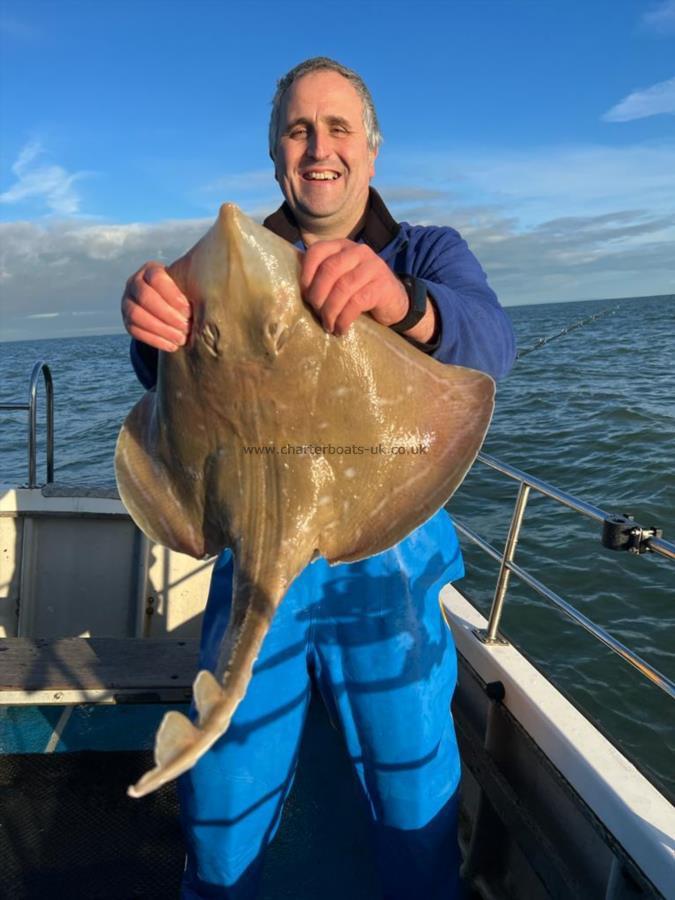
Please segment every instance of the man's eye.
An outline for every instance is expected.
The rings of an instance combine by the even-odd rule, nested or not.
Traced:
[[[290,131],[289,137],[293,138],[301,138],[307,135],[307,128],[297,128]]]

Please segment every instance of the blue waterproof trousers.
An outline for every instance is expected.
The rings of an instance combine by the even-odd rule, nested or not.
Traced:
[[[181,816],[188,856],[181,896],[186,899],[220,897],[230,900],[252,900],[256,897],[264,849],[276,832],[291,783],[313,680],[334,720],[341,723],[348,752],[366,795],[374,826],[374,837],[383,895],[388,900],[447,900],[458,895],[457,796],[461,766],[449,707],[456,681],[456,655],[451,635],[442,618],[438,598],[440,586],[463,576],[463,563],[455,532],[447,513],[442,510],[393,549],[358,563],[329,566],[323,558],[315,561],[295,580],[278,610],[253,671],[253,679],[227,733],[179,782]],[[233,570],[230,552],[221,554],[214,569],[202,633],[201,667],[212,669],[229,615]]]

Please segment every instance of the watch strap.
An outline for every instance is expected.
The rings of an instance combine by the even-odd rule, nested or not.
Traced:
[[[409,305],[408,312],[401,321],[390,326],[396,333],[403,333],[413,328],[422,319],[426,312],[427,294],[426,287],[423,281],[407,274],[399,275],[398,276],[406,291],[409,301]]]

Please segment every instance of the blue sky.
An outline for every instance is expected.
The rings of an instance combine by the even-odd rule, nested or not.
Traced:
[[[269,106],[277,78],[301,59],[328,54],[359,71],[372,89],[385,138],[374,182],[397,217],[411,222],[454,225],[466,237],[505,305],[675,292],[675,0],[565,0],[504,0],[345,2],[339,4],[158,0],[100,2],[5,0],[0,8],[0,340],[120,331],[119,300],[125,278],[149,257],[171,262],[204,233],[222,201],[231,200],[259,218],[281,202],[266,147]]]

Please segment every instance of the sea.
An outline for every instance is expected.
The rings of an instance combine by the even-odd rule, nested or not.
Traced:
[[[664,538],[675,542],[675,295],[508,307],[522,354],[498,388],[496,409],[483,451],[610,513],[632,514],[641,526],[662,528]],[[675,563],[648,552],[640,556],[606,550],[600,542],[600,525],[532,492],[515,561],[670,679],[675,681]],[[668,795],[675,795],[675,718],[672,699],[536,593],[512,577],[502,620],[502,634],[516,645]],[[0,343],[0,404],[26,402],[31,371],[37,359],[49,363],[55,391],[55,481],[89,485],[114,485],[113,456],[116,437],[125,415],[143,392],[130,367],[127,335],[117,335]],[[518,484],[477,462],[447,508],[501,551],[507,535]],[[0,484],[26,484],[26,412],[0,412]],[[463,537],[467,575],[457,585],[487,615],[494,592],[498,565]],[[40,389],[38,478],[45,480],[44,395]]]

